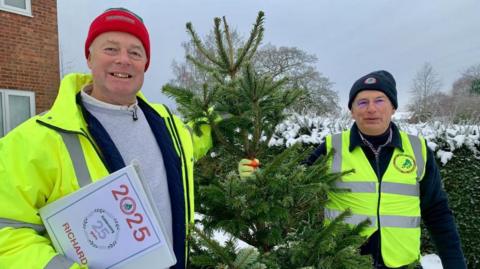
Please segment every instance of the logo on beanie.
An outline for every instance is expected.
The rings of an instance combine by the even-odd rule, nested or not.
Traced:
[[[364,84],[373,84],[377,83],[377,81],[374,77],[371,77],[367,78],[364,82]]]
[[[106,21],[115,20],[119,20],[124,21],[131,24],[135,24],[135,21],[133,19],[120,15],[111,15],[106,17]]]
[[[395,168],[402,173],[408,173],[412,172],[416,168],[416,164],[414,159],[412,156],[404,154],[399,154],[395,156],[393,163]]]

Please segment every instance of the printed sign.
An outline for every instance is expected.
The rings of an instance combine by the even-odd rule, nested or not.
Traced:
[[[91,268],[117,268],[124,263],[135,259],[147,253],[160,248],[168,256],[156,254],[159,260],[157,264],[167,267],[175,263],[175,258],[170,248],[166,243],[165,238],[148,198],[134,169],[131,167],[125,171],[119,170],[107,178],[89,185],[72,194],[44,207],[40,211],[46,227],[57,251],[76,261],[80,264],[87,265]]]

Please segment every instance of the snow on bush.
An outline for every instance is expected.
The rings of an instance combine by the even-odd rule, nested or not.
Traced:
[[[422,135],[427,141],[428,146],[434,151],[441,162],[444,166],[454,156],[453,152],[460,147],[465,146],[472,151],[474,157],[480,160],[480,126],[476,125],[459,125],[447,123],[442,123],[437,121],[428,123],[410,124],[403,122],[398,123],[400,129],[414,135]],[[284,146],[289,147],[297,143],[316,145],[320,144],[324,140],[327,135],[337,133],[350,128],[353,122],[351,118],[346,116],[335,118],[330,118],[318,117],[314,115],[306,115],[292,114],[284,121],[276,127],[275,134],[269,142],[269,146]]]

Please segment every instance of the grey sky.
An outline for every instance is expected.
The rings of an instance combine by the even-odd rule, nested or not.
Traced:
[[[443,91],[449,91],[453,82],[467,67],[480,63],[480,0],[343,0],[206,0],[188,0],[166,1],[145,0],[139,1],[57,0],[60,45],[62,53],[64,70],[68,72],[88,72],[83,52],[84,43],[90,22],[105,9],[112,7],[126,7],[142,17],[149,30],[151,41],[151,62],[142,91],[152,101],[174,105],[161,94],[160,87],[172,79],[171,60],[183,61],[184,52],[180,44],[189,38],[185,30],[185,23],[191,21],[199,34],[203,36],[213,28],[213,17],[226,16],[231,26],[246,36],[249,32],[259,10],[263,10],[266,15],[264,44],[269,43],[278,46],[295,46],[318,56],[318,70],[335,83],[332,89],[339,93],[342,107],[346,107],[349,89],[355,80],[371,71],[385,69],[391,72],[397,80],[400,109],[403,110],[410,97],[408,92],[416,72],[426,62],[430,62],[443,82]]]

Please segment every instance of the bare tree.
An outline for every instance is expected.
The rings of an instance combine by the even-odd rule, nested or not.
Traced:
[[[451,92],[453,103],[452,111],[455,111],[454,118],[455,121],[480,122],[480,64],[477,64],[468,68],[465,72],[463,72],[462,76],[454,82]]]
[[[409,110],[413,112],[413,117],[418,121],[427,121],[435,117],[438,111],[435,111],[435,103],[439,102],[434,98],[441,96],[437,94],[440,90],[442,83],[438,77],[438,74],[434,70],[432,65],[427,62],[419,69],[414,78],[412,84],[410,91],[412,95],[413,99],[408,106]]]
[[[300,113],[314,113],[320,115],[324,115],[330,113],[337,114],[340,110],[338,105],[339,101],[337,92],[330,90],[333,84],[328,78],[324,76],[317,70],[315,64],[319,61],[315,55],[306,53],[306,52],[296,47],[277,47],[271,44],[267,44],[259,50],[254,60],[256,68],[260,73],[269,75],[275,79],[286,77],[290,78],[288,84],[290,88],[297,88],[302,90],[305,94],[300,98],[296,102],[291,108]]]

